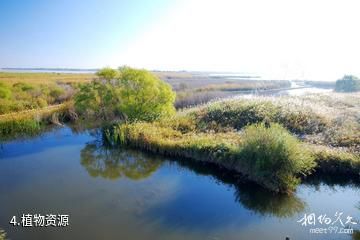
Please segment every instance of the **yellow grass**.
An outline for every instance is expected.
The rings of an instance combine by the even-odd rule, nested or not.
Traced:
[[[5,83],[12,84],[19,82],[34,84],[49,84],[58,82],[67,83],[79,83],[88,82],[95,78],[95,74],[65,73],[16,73],[4,72],[0,72],[0,81]]]
[[[27,119],[42,118],[45,116],[50,116],[51,114],[65,110],[68,106],[68,104],[67,103],[64,103],[60,104],[54,105],[39,109],[34,109],[17,112],[5,114],[0,115],[0,123],[4,122],[13,121],[17,121]]]

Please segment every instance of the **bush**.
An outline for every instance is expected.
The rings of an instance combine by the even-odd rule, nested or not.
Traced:
[[[311,170],[315,167],[314,157],[313,159],[311,152],[302,147],[301,143],[297,138],[293,136],[284,128],[278,124],[273,124],[269,127],[267,127],[263,124],[254,124],[246,127],[242,134],[242,141],[239,152],[239,156],[242,160],[241,165],[247,167],[247,172],[252,173],[265,185],[269,188],[275,191],[281,191],[294,190],[296,185],[299,183],[299,176],[309,174]]]
[[[122,101],[120,105],[120,110],[131,120],[139,120],[152,121],[164,117],[172,115],[175,113],[174,103],[175,101],[175,94],[172,90],[170,85],[166,83],[150,72],[143,70],[134,69],[127,67],[120,68],[120,76],[119,80],[121,85],[121,97]]]
[[[353,92],[360,91],[360,81],[357,77],[350,75],[345,75],[343,78],[336,81],[335,90],[335,91],[340,92]]]
[[[109,82],[114,79],[118,76],[118,71],[117,71],[114,69],[107,67],[105,68],[104,68],[98,71],[96,74],[98,76],[100,80],[104,80]]]
[[[8,86],[1,82],[0,83],[0,99],[9,99],[11,96],[11,91]]]
[[[138,120],[152,121],[164,117],[172,115],[175,111],[173,104],[175,100],[175,94],[169,85],[158,78],[153,74],[145,70],[132,69],[128,67],[124,67],[116,71],[108,68],[101,70],[97,73],[100,79],[84,85],[80,87],[80,90],[75,97],[75,105],[76,109],[80,114],[108,120],[115,116],[123,116],[131,121]]]
[[[96,81],[81,86],[79,92],[75,96],[75,108],[77,112],[84,117],[92,117],[100,119],[107,120],[114,118],[118,113],[118,109],[121,101],[120,96],[119,88],[108,83],[103,83]]]

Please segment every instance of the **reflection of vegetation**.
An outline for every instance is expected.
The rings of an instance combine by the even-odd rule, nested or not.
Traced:
[[[246,208],[258,214],[268,216],[275,216],[281,218],[290,217],[305,210],[306,203],[293,194],[288,195],[286,194],[276,194],[265,189],[253,183],[247,182],[243,182],[237,173],[218,168],[216,165],[212,164],[177,159],[176,162],[180,165],[185,167],[201,175],[208,175],[225,184],[231,185],[235,187],[235,199]]]
[[[331,174],[350,174],[358,175],[360,167],[360,160],[358,152],[359,133],[360,125],[357,120],[357,115],[360,105],[358,104],[360,95],[336,93],[336,102],[334,94],[285,98],[278,98],[254,97],[250,99],[237,99],[220,101],[178,112],[174,117],[160,120],[150,123],[141,122],[123,123],[116,125],[106,133],[108,140],[114,144],[127,145],[152,152],[174,157],[180,156],[190,158],[196,161],[203,161],[215,163],[224,168],[235,170],[244,175],[249,179],[273,191],[288,192],[294,190],[299,178],[309,173],[322,171]],[[297,139],[286,131],[299,134],[302,139]],[[340,119],[349,116],[349,122],[345,123]],[[318,166],[315,170],[312,158]],[[251,127],[250,124],[259,124]]]
[[[352,235],[352,240],[360,240],[360,231],[358,230],[354,230],[353,234]]]
[[[131,179],[136,180],[147,178],[158,169],[161,164],[161,160],[149,156],[142,153],[128,150],[110,148],[101,146],[95,143],[87,144],[81,152],[81,163],[86,169],[91,176],[96,177],[101,176],[101,177],[113,180],[124,176]]]
[[[253,187],[239,187],[236,192],[236,200],[242,203],[244,207],[248,208],[261,215],[269,216],[284,217],[290,217],[294,215],[303,211],[306,204],[301,199],[294,195],[277,194],[268,191],[264,189],[260,191]]]
[[[349,186],[360,187],[360,179],[350,174],[346,174],[348,175],[337,173],[339,174],[331,174],[323,173],[319,171],[315,174],[309,176],[305,178],[303,182],[304,184],[313,186],[317,188],[321,185],[325,184],[330,187],[341,186]]]
[[[0,240],[6,240],[6,232],[4,230],[0,229]]]
[[[152,152],[174,157],[180,156],[190,158],[197,161],[213,162],[224,168],[234,170],[246,176],[251,180],[261,185],[274,192],[289,192],[293,191],[298,183],[298,176],[308,174],[315,165],[312,157],[310,151],[303,148],[303,144],[297,139],[290,134],[287,130],[278,124],[271,124],[268,128],[263,124],[259,124],[245,127],[243,133],[239,134],[235,132],[203,133],[194,132],[182,133],[197,126],[191,126],[191,119],[186,121],[179,122],[175,119],[167,122],[144,123],[140,122],[115,126],[111,132],[107,134],[109,141],[115,144],[128,145]]]

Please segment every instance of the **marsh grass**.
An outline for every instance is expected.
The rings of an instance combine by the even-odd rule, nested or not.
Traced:
[[[253,99],[243,99],[226,101],[222,101],[207,105],[195,113],[200,125],[203,126],[204,130],[211,129],[232,128],[239,130],[249,124],[257,123],[265,121],[279,123],[286,127],[290,132],[301,134],[319,132],[325,128],[328,122],[326,118],[318,114],[309,108],[303,107],[298,107],[295,105],[282,102],[267,98],[258,97]]]
[[[0,140],[16,137],[24,135],[30,135],[35,134],[41,131],[42,127],[51,123],[61,125],[61,122],[72,119],[76,118],[76,114],[72,111],[72,102],[65,103],[40,109],[27,110],[25,111],[0,115],[0,134],[1,132]]]
[[[255,125],[249,127],[241,134],[235,132],[201,133],[195,133],[188,129],[183,132],[175,129],[178,124],[174,124],[173,127],[165,127],[160,123],[133,123],[119,125],[106,132],[107,139],[114,145],[118,144],[131,146],[155,153],[177,157],[183,157],[199,161],[214,163],[221,167],[239,172],[246,176],[249,179],[275,192],[288,192],[294,190],[296,185],[299,181],[298,176],[307,174],[315,165],[310,155],[305,151],[300,151],[301,147],[301,143],[287,132],[284,128],[276,124],[268,128],[263,125]],[[260,150],[261,154],[257,154]]]
[[[288,132],[285,128],[278,124],[272,124],[267,127],[264,123],[247,126],[241,134],[243,140],[238,155],[242,162],[243,168],[247,167],[248,168],[247,172],[254,173],[259,180],[265,182],[268,188],[283,192],[289,190],[294,190],[297,185],[300,181],[299,176],[305,176],[309,174],[315,166],[314,158],[309,150],[303,147],[303,144],[295,137]]]
[[[316,162],[317,162],[317,166],[316,170],[320,173],[324,175],[338,175],[336,174],[346,175],[349,177],[353,177],[358,178],[360,173],[360,155],[339,149],[316,145],[309,145],[308,148],[312,152]]]
[[[0,72],[0,81],[11,85],[15,83],[20,82],[31,84],[52,84],[57,82],[66,83],[72,83],[89,82],[96,77],[94,74],[86,74],[78,73],[80,74],[72,73],[28,73]]]
[[[239,172],[251,180],[273,191],[284,192],[293,191],[301,178],[315,171],[326,175],[347,174],[351,176],[358,176],[360,171],[358,148],[357,141],[360,131],[351,131],[359,127],[360,94],[333,94],[315,95],[300,97],[284,97],[280,98],[262,97],[256,97],[252,99],[235,99],[225,100],[179,111],[176,116],[151,123],[140,122],[121,124],[106,132],[107,139],[114,145],[120,144],[127,145],[156,153],[178,157],[183,157],[199,161],[214,163],[221,167]],[[340,131],[342,139],[347,138],[346,145],[335,133],[340,129],[349,131]]]

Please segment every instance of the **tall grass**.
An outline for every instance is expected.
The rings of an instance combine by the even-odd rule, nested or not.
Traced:
[[[258,123],[263,121],[276,122],[281,124],[286,127],[289,131],[296,133],[310,133],[322,131],[328,123],[325,118],[308,108],[293,108],[296,106],[290,106],[271,101],[265,98],[257,98],[259,99],[247,100],[245,99],[229,101],[224,101],[208,105],[199,111],[195,112],[196,118],[199,119],[199,124],[205,128],[203,129],[233,128],[238,130],[249,124]]]
[[[96,77],[94,74],[60,73],[30,73],[0,72],[0,81],[11,85],[20,82],[38,85],[43,84],[47,85],[59,82],[62,83],[70,83],[89,82]]]
[[[6,139],[23,135],[28,135],[35,134],[40,131],[43,125],[50,123],[59,124],[64,120],[76,119],[76,115],[73,110],[72,102],[65,103],[40,109],[27,110],[25,111],[0,115],[0,140]]]
[[[106,132],[107,139],[115,145],[120,144],[128,145],[145,150],[166,155],[189,158],[194,160],[214,163],[222,167],[239,172],[261,185],[273,191],[285,192],[294,190],[300,179],[314,170],[325,175],[347,174],[351,176],[357,176],[360,171],[360,163],[357,142],[359,131],[350,131],[360,126],[358,115],[360,107],[360,95],[356,94],[333,94],[317,95],[302,97],[291,97],[280,98],[258,97],[251,99],[234,99],[211,103],[197,107],[179,111],[175,117],[152,123],[136,123],[119,125]],[[335,128],[349,131],[340,131],[343,135],[339,138],[335,133]],[[341,120],[345,115],[347,120]]]
[[[280,126],[276,125],[266,128],[262,125],[257,125],[247,128],[242,135],[234,132],[220,133],[197,133],[191,132],[183,133],[170,127],[165,127],[158,123],[134,123],[132,124],[123,124],[115,127],[110,131],[106,131],[107,139],[113,144],[117,144],[128,145],[148,151],[170,156],[190,158],[194,160],[214,163],[222,167],[239,172],[268,189],[278,192],[287,192],[293,190],[298,182],[298,175],[307,174],[314,166],[312,159],[306,151],[300,151],[300,143]],[[268,142],[264,142],[258,141],[252,142],[250,141],[258,137],[262,140],[268,136]],[[266,153],[262,156],[256,155],[256,151],[263,151],[266,147]],[[262,162],[266,165],[261,166]],[[278,159],[276,156],[282,156]]]
[[[308,175],[315,166],[314,159],[310,151],[305,148],[297,138],[293,136],[284,128],[278,124],[272,124],[268,127],[263,124],[255,124],[246,127],[241,135],[243,140],[238,153],[240,159],[242,159],[242,168],[248,168],[247,172],[254,173],[259,180],[265,182],[268,187],[279,191],[293,190],[300,181],[299,175],[305,176]]]

